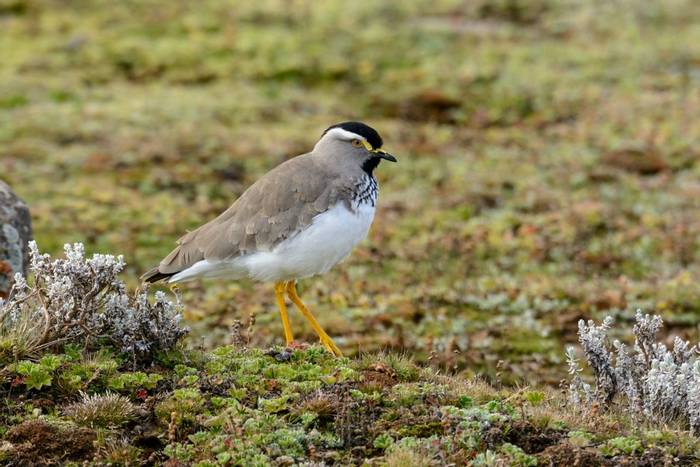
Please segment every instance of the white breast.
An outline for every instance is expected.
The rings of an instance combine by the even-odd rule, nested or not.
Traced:
[[[362,203],[352,211],[346,207],[345,202],[339,202],[328,210],[316,216],[308,227],[277,245],[272,251],[251,253],[228,261],[211,262],[206,260],[197,263],[172,277],[170,282],[179,282],[201,277],[218,277],[237,278],[248,277],[255,280],[273,282],[302,278],[326,272],[336,264],[348,256],[354,246],[366,237],[374,216],[375,208],[371,203]]]
[[[309,227],[281,243],[271,252],[256,253],[243,258],[251,278],[263,281],[274,281],[306,277],[325,272],[349,255],[354,246],[366,237],[374,216],[375,208],[369,204],[361,204],[354,212],[348,209],[342,201],[333,207],[315,217]]]

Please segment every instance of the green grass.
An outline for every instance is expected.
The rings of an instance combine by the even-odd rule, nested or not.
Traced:
[[[483,374],[498,383],[555,384],[564,376],[562,344],[575,341],[576,320],[610,314],[629,321],[636,307],[661,313],[672,331],[697,340],[700,304],[698,266],[700,142],[700,5],[690,0],[601,2],[542,0],[367,2],[202,2],[0,0],[0,175],[30,204],[40,249],[57,254],[65,242],[84,241],[89,250],[126,255],[132,283],[171,249],[177,236],[218,214],[262,174],[286,158],[309,150],[326,126],[347,119],[362,119],[379,129],[399,164],[377,169],[382,189],[377,217],[368,239],[348,260],[327,275],[302,282],[302,294],[336,342],[350,355],[387,349],[411,354],[417,362],[459,375]],[[186,319],[194,330],[193,342],[212,348],[229,342],[229,326],[255,317],[250,344],[262,348],[282,341],[282,333],[270,285],[214,282],[185,286]],[[315,341],[313,331],[293,311],[292,324],[299,339]]]

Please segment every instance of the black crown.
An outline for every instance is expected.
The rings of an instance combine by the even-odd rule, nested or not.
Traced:
[[[364,137],[373,149],[381,148],[383,144],[383,140],[376,130],[361,122],[353,121],[349,121],[336,124],[331,126],[324,131],[324,135],[330,130],[334,128],[340,128]]]

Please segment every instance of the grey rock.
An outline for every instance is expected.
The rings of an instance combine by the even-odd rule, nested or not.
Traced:
[[[26,203],[17,196],[6,183],[0,181],[0,297],[6,296],[9,291],[14,274],[19,272],[26,276],[29,262],[28,251],[28,243],[32,238],[32,231],[30,213]]]

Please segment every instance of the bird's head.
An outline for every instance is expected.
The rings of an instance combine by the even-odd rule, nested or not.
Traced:
[[[363,123],[354,121],[348,121],[328,127],[316,145],[313,152],[322,157],[332,159],[334,164],[340,168],[360,169],[371,175],[373,171],[382,159],[397,163],[396,158],[382,149],[383,142],[381,137],[376,130]]]

